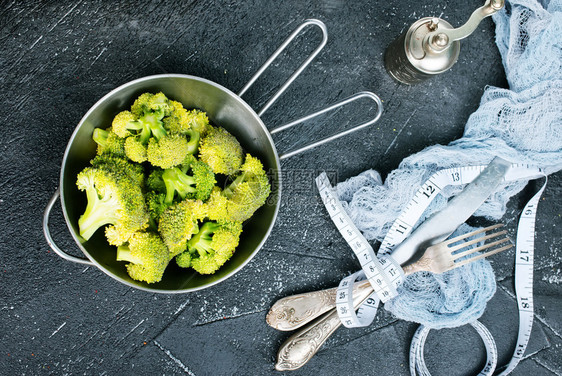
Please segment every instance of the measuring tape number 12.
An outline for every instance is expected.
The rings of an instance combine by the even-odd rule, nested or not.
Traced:
[[[361,263],[362,270],[343,279],[340,283],[336,300],[339,317],[345,327],[367,326],[374,320],[379,302],[385,302],[397,295],[397,288],[404,280],[403,270],[392,258],[391,253],[394,248],[409,236],[417,222],[436,196],[447,186],[469,184],[487,167],[483,165],[452,168],[437,171],[422,185],[393,224],[383,240],[377,256],[368,242],[353,223],[341,204],[325,173],[320,174],[316,179],[319,192],[332,220]],[[544,184],[525,206],[519,222],[516,244],[515,283],[519,315],[519,331],[515,351],[509,364],[500,376],[508,375],[516,366],[522,358],[529,340],[533,321],[533,295],[532,297],[534,241],[536,210],[540,198],[546,186],[546,179]],[[416,375],[416,371],[423,376],[430,375],[423,358],[423,348],[429,329],[421,325],[413,337],[410,355],[410,367],[412,375]],[[494,339],[485,326],[476,320],[472,325],[481,336],[487,349],[488,361],[479,375],[485,376],[493,373],[496,367],[498,357]],[[541,169],[523,164],[513,164],[504,178],[504,182],[513,182],[519,180],[529,180],[547,176]],[[368,278],[375,291],[359,308],[356,314],[352,293],[354,281]]]

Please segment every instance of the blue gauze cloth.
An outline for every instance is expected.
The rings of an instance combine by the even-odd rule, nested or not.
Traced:
[[[532,0],[513,0],[506,4],[506,9],[493,16],[496,23],[496,42],[500,51],[510,90],[487,86],[482,98],[479,109],[468,118],[463,137],[446,146],[438,145],[432,146],[403,160],[397,169],[390,173],[383,185],[377,171],[369,170],[338,185],[337,192],[347,212],[368,240],[381,240],[423,182],[437,170],[460,166],[488,164],[496,155],[512,162],[526,163],[540,167],[548,174],[562,170],[562,0],[539,3]],[[416,273],[407,278],[397,297],[385,304],[385,308],[401,319],[420,323],[430,328],[456,327],[473,321],[483,314],[487,302],[495,292],[495,276],[488,261],[481,260],[440,275],[428,273]],[[503,186],[480,207],[475,215],[497,220],[504,215],[508,199],[522,190],[527,182],[521,181]],[[448,187],[435,200],[420,220],[443,208],[450,197],[461,191],[460,187]],[[457,235],[469,231],[469,225],[457,230]]]

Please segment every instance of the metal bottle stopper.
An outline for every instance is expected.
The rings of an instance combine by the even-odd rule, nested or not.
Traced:
[[[504,6],[505,0],[487,0],[483,6],[475,10],[465,24],[456,29],[443,19],[428,17],[420,19],[411,25],[409,29],[390,44],[385,53],[385,66],[389,74],[395,79],[402,83],[409,84],[415,84],[451,68],[457,61],[460,49],[460,40],[465,38],[471,34],[483,19],[497,12]]]

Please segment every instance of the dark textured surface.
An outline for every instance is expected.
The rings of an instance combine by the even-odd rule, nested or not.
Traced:
[[[493,22],[487,19],[462,46],[460,59],[451,71],[413,88],[394,83],[382,68],[384,47],[410,24],[422,16],[441,15],[454,25],[459,25],[480,2],[378,1],[198,1],[154,2],[46,2],[2,1],[0,8],[0,81],[2,85],[0,163],[0,375],[79,374],[253,375],[274,374],[275,351],[288,335],[267,327],[264,315],[275,300],[292,293],[334,286],[342,276],[358,267],[315,196],[310,184],[287,178],[277,223],[267,243],[250,264],[227,282],[200,292],[183,295],[156,295],[128,288],[95,269],[62,260],[49,250],[41,231],[42,211],[58,184],[61,159],[70,135],[82,116],[104,93],[137,77],[167,72],[184,73],[204,77],[237,91],[294,28],[307,17],[319,18],[327,24],[330,36],[327,47],[263,119],[269,126],[278,125],[361,90],[372,90],[384,100],[385,111],[380,121],[369,129],[282,162],[286,172],[336,170],[340,181],[372,167],[387,175],[405,157],[435,143],[447,143],[461,136],[466,119],[477,107],[485,85],[506,86],[499,55],[493,42]],[[514,375],[562,375],[561,258],[560,194],[562,174],[553,174],[538,211],[535,277],[536,319],[527,355]],[[338,331],[309,364],[294,375],[407,374],[409,341],[417,325],[398,321],[382,310],[370,328]],[[431,333],[426,350],[428,366],[437,375],[473,374],[484,362],[481,340],[468,328]],[[513,296],[513,252],[498,256],[493,262],[501,286],[482,319],[497,339],[501,362],[507,361],[515,338],[517,318]],[[361,104],[275,137],[280,152],[305,143],[309,137],[328,135],[372,114],[368,104]],[[318,32],[310,32],[285,54],[244,98],[258,108],[319,40]],[[58,244],[67,251],[76,249],[56,204],[50,227]],[[512,201],[504,219],[512,230],[527,193]]]

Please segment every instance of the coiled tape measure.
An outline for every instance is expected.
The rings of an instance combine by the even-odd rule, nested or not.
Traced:
[[[370,325],[375,317],[379,303],[387,301],[398,295],[397,289],[404,280],[404,271],[392,258],[391,251],[407,237],[424,212],[436,196],[447,186],[458,186],[470,183],[485,169],[486,165],[443,169],[433,174],[419,189],[389,230],[382,243],[377,256],[373,249],[345,212],[325,173],[320,174],[316,179],[320,195],[332,220],[360,262],[362,270],[343,279],[339,285],[336,300],[337,311],[343,325],[350,328]],[[538,201],[546,186],[546,178],[544,184],[525,206],[518,225],[516,241],[515,285],[519,314],[519,332],[514,354],[501,376],[509,374],[517,365],[523,356],[529,340],[533,322],[533,265],[535,222]],[[430,376],[423,358],[423,348],[429,329],[421,324],[412,339],[410,355],[410,370],[412,375]],[[494,339],[486,327],[476,320],[471,324],[482,338],[487,350],[487,361],[485,367],[479,374],[483,376],[492,375],[496,367],[498,356]],[[507,182],[536,179],[547,176],[541,169],[523,164],[512,164],[503,181]],[[375,291],[355,312],[352,292],[354,281],[367,278]]]

